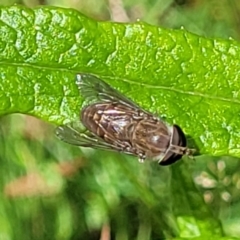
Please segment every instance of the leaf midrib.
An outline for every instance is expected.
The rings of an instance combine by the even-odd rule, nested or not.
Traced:
[[[222,102],[228,102],[238,104],[240,104],[240,100],[232,98],[221,97],[213,96],[210,95],[192,91],[187,91],[170,87],[158,85],[158,86],[145,83],[141,83],[131,80],[123,78],[116,77],[104,75],[105,76],[101,76],[101,78],[112,79],[122,81],[127,83],[131,85],[132,86],[134,85],[143,86],[149,89],[158,89],[167,91],[174,92],[182,94],[187,95],[204,98],[207,99],[211,99],[216,100]],[[59,71],[66,71],[75,74],[78,72],[82,72],[75,69],[62,68],[45,66],[38,66],[33,64],[25,63],[20,63],[14,62],[8,63],[4,62],[0,62],[0,65],[15,66],[26,67],[30,67],[36,69],[56,70]],[[26,96],[26,95],[27,94],[23,95]]]
[[[143,86],[149,89],[153,89],[155,90],[157,89],[175,92],[186,95],[188,95],[205,98],[208,99],[213,99],[219,101],[235,103],[240,104],[240,100],[231,98],[222,97],[212,96],[207,94],[199,93],[201,92],[188,91],[177,89],[172,87],[168,87],[159,85],[158,86],[145,83],[141,83],[126,79],[122,79],[118,77],[115,78],[115,77],[104,76],[105,78],[117,80],[117,79],[122,81],[125,82],[126,82],[132,86],[134,85]]]

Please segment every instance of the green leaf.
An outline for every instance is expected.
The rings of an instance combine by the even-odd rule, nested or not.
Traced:
[[[202,153],[216,155],[230,154],[238,157],[240,152],[239,95],[240,61],[240,44],[233,40],[209,39],[192,34],[183,29],[177,30],[164,29],[141,22],[130,24],[125,24],[106,22],[98,22],[84,16],[75,10],[46,7],[31,9],[21,6],[1,7],[0,35],[0,68],[1,72],[0,87],[0,115],[17,112],[32,115],[53,123],[58,124],[78,119],[83,99],[79,95],[75,82],[75,73],[80,72],[86,72],[98,75],[143,107],[165,117],[168,123],[177,123],[192,138]]]

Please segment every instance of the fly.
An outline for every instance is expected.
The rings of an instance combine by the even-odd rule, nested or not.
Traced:
[[[169,125],[151,113],[145,110],[103,81],[95,76],[88,74],[76,74],[76,83],[80,92],[86,102],[85,106],[82,110],[80,116],[80,121],[70,123],[56,128],[56,135],[62,140],[70,144],[86,147],[90,147],[99,149],[112,150],[132,155],[137,156],[140,162],[144,162],[145,159],[150,159],[156,161],[161,165],[168,165],[173,163],[182,158],[183,155],[192,155],[194,150],[187,148],[187,143],[185,135],[182,130],[178,125]]]

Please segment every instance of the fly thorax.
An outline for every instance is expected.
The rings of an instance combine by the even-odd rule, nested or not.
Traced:
[[[157,120],[150,119],[144,120],[143,120],[139,122],[135,129],[133,137],[133,143],[139,148],[143,148],[147,156],[147,158],[154,158],[165,153],[169,146],[171,136],[169,133],[168,127],[163,123]]]

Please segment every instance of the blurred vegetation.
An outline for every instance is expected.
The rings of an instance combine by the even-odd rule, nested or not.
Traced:
[[[177,217],[192,214],[193,219],[201,219],[207,224],[198,229],[211,228],[213,233],[220,219],[222,228],[216,234],[220,236],[223,231],[225,235],[240,238],[240,160],[229,157],[215,158],[207,156],[198,157],[193,161],[186,159],[169,167],[161,167],[154,163],[138,164],[136,159],[121,154],[77,148],[58,141],[53,134],[54,127],[31,117],[14,114],[0,119],[0,160],[1,164],[0,173],[0,240],[17,239],[32,240],[55,239],[59,240],[70,239],[99,239],[103,240],[114,239],[122,240],[129,239],[145,240],[152,239],[169,239],[175,237],[182,237],[191,238],[200,234],[196,228],[200,223],[192,223],[191,219]],[[74,8],[98,20],[133,21],[140,19],[149,23],[170,28],[179,28],[183,26],[190,31],[200,35],[224,38],[240,39],[240,2],[236,0],[229,1],[205,0],[130,0],[126,1],[114,0],[105,1],[93,0],[85,1],[67,0],[39,0],[9,1],[0,0],[0,5],[7,5],[15,3],[22,4],[32,7],[43,4]],[[188,229],[181,229],[183,221],[188,221]],[[211,212],[212,219],[205,220],[206,212]],[[180,181],[185,188],[173,187],[179,186]],[[189,208],[185,206],[189,201]]]

